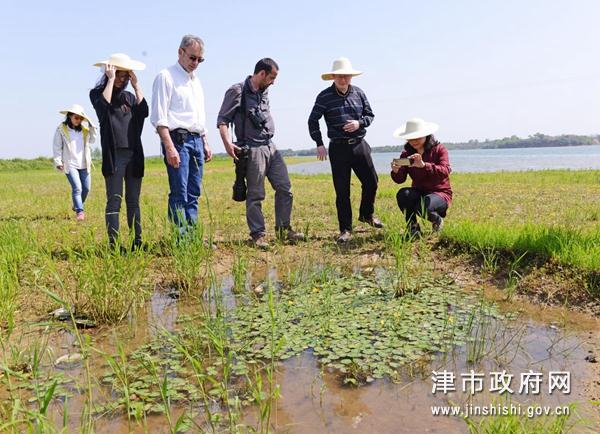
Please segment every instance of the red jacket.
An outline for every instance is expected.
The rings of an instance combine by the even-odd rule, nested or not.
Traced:
[[[391,177],[396,183],[400,184],[406,181],[407,175],[412,179],[412,187],[426,194],[435,193],[444,199],[450,205],[452,198],[452,192],[449,177],[451,170],[447,149],[441,144],[437,144],[424,151],[422,157],[425,167],[421,168],[401,166],[397,173],[391,172]],[[405,158],[417,152],[410,145],[406,145],[406,150],[402,152],[400,158]]]

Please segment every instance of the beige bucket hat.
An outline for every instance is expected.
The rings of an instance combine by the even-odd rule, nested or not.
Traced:
[[[344,57],[341,57],[334,60],[331,72],[322,73],[321,78],[324,80],[333,80],[335,75],[348,75],[355,76],[363,74],[361,71],[354,70],[349,59]]]
[[[70,108],[63,110],[59,111],[59,113],[66,115],[69,113],[72,113],[78,115],[82,117],[93,127],[95,127],[95,126],[88,116],[86,115],[82,106],[78,104],[73,104]]]
[[[144,63],[137,61],[131,59],[128,55],[121,53],[116,53],[111,55],[109,59],[98,62],[93,65],[98,67],[105,66],[108,64],[113,65],[118,69],[125,70],[143,70],[147,67]]]
[[[420,118],[412,118],[406,122],[403,126],[399,128],[394,131],[393,136],[396,138],[408,140],[415,139],[427,136],[434,133],[439,129],[439,125],[435,123],[431,122],[427,122]]]

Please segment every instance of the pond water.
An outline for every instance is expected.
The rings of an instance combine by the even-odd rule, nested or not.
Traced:
[[[483,405],[502,400],[497,394],[489,393],[489,372],[505,370],[516,377],[512,389],[517,389],[520,373],[539,372],[545,377],[540,395],[510,395],[511,402],[532,405],[560,406],[583,401],[582,385],[589,375],[584,358],[586,353],[577,334],[540,320],[533,320],[524,313],[517,321],[493,319],[486,328],[487,342],[483,349],[485,356],[477,363],[467,363],[474,348],[468,344],[460,346],[450,353],[434,355],[432,359],[416,363],[393,382],[386,378],[358,387],[342,385],[338,371],[322,366],[310,349],[277,365],[276,383],[281,384],[281,396],[273,410],[271,421],[276,432],[305,433],[325,432],[334,433],[363,432],[393,433],[398,432],[468,432],[467,424],[459,417],[432,416],[432,406],[478,404]],[[174,298],[157,290],[142,313],[135,321],[114,330],[99,330],[92,332],[96,349],[116,354],[115,337],[125,345],[127,352],[160,335],[161,330],[176,332],[179,328],[178,319],[204,308],[203,304]],[[471,370],[486,374],[482,393],[473,395],[460,391],[460,380],[456,381],[457,392],[432,394],[432,370],[453,372],[458,379]],[[571,392],[548,394],[547,377],[551,371],[569,371],[571,375]],[[59,355],[76,347],[74,335],[64,331],[51,331],[49,342],[53,354]],[[113,434],[131,432],[126,417],[112,415],[97,422],[97,432]],[[231,310],[239,303],[247,303],[248,298],[235,295],[232,276],[222,279],[220,289],[223,293],[223,306]],[[75,396],[69,399],[69,428],[75,432],[78,428],[85,397],[73,388]],[[167,432],[169,427],[163,415],[151,415],[145,420],[150,432]],[[91,359],[92,371],[96,377],[108,369],[106,359],[96,354]],[[242,423],[256,424],[256,407],[245,407]],[[52,403],[49,410],[58,425],[62,419],[62,401]],[[84,383],[84,371],[80,365],[62,371]],[[97,388],[97,399],[109,401],[116,398],[105,388]],[[172,416],[175,420],[185,409],[173,406]],[[277,277],[277,272],[269,269],[261,279]],[[247,287],[255,287],[265,280],[248,281]],[[583,404],[576,410],[584,416],[589,409]],[[197,416],[199,425],[203,425],[202,416]],[[132,432],[144,432],[138,426]],[[201,408],[195,408],[197,414],[202,414]],[[516,304],[508,310],[518,310]],[[48,333],[47,329],[36,333]]]

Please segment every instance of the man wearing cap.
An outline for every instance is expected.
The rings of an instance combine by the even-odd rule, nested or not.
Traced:
[[[273,84],[278,74],[279,68],[274,59],[264,58],[256,63],[253,75],[249,76],[242,82],[233,85],[227,90],[218,116],[217,123],[223,143],[228,154],[237,161],[242,146],[246,146],[248,159],[246,173],[247,186],[246,207],[246,218],[252,240],[257,248],[268,248],[266,237],[265,223],[261,205],[265,197],[265,177],[269,180],[275,191],[275,229],[278,236],[289,241],[304,241],[304,234],[292,230],[290,223],[293,198],[289,176],[285,162],[272,141],[274,133],[274,124],[270,111],[268,92],[268,87]],[[236,139],[235,144],[230,141],[229,124],[234,124]]]
[[[198,201],[200,197],[204,163],[211,160],[212,153],[206,138],[206,120],[203,89],[200,81],[194,72],[200,63],[204,61],[204,43],[198,36],[186,35],[182,38],[178,52],[178,63],[160,71],[154,81],[151,116],[151,121],[160,137],[169,180],[168,216],[178,226],[180,233],[184,233],[189,225],[196,225],[198,212]]]
[[[323,80],[334,80],[333,84],[318,95],[308,120],[308,125],[311,138],[317,143],[317,157],[320,161],[327,159],[327,150],[324,145],[319,125],[319,119],[324,116],[327,127],[327,133],[330,140],[329,155],[336,198],[336,204],[340,234],[337,240],[340,245],[351,240],[352,224],[352,209],[350,199],[351,170],[355,173],[361,182],[362,194],[358,220],[377,228],[383,228],[382,222],[374,216],[374,204],[378,183],[378,178],[371,157],[371,150],[364,138],[368,126],[372,123],[374,115],[364,92],[358,87],[351,85],[352,77],[362,73],[354,70],[348,58],[338,58],[333,63],[332,71],[321,75]]]

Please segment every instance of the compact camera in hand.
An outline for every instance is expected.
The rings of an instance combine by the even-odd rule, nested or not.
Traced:
[[[402,167],[403,166],[411,166],[411,162],[409,158],[396,158],[398,159],[393,159],[393,164],[396,166]]]

